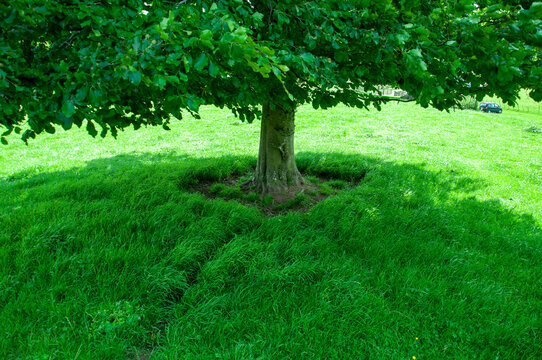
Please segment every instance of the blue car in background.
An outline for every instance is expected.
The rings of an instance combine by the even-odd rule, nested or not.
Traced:
[[[480,102],[479,108],[481,111],[489,113],[489,112],[498,113],[502,113],[502,107],[495,103],[489,102],[482,102],[481,104]]]

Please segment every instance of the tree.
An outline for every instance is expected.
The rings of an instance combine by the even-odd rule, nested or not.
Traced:
[[[129,126],[160,125],[167,129],[172,117],[180,119],[185,111],[197,116],[200,104],[212,104],[230,109],[243,120],[250,122],[261,115],[261,136],[258,161],[253,181],[261,193],[281,191],[290,184],[303,182],[294,160],[294,120],[296,107],[304,102],[323,109],[342,103],[351,106],[380,108],[382,103],[393,99],[382,95],[379,89],[386,85],[406,90],[422,107],[431,106],[443,110],[456,106],[464,96],[496,95],[513,104],[522,88],[531,89],[530,96],[539,102],[542,98],[541,39],[542,2],[523,1],[413,0],[331,0],[311,1],[289,0],[146,0],[107,1],[71,0],[56,2],[41,0],[14,0],[0,4],[0,125],[6,129],[1,139],[15,130],[25,142],[43,132],[55,132],[55,124],[69,130],[73,125],[85,126],[91,136],[113,134]]]

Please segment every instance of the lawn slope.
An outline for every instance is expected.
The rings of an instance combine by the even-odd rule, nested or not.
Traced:
[[[436,359],[541,358],[542,300],[542,135],[523,130],[531,126],[542,128],[540,116],[522,113],[485,114],[469,111],[447,113],[421,109],[411,104],[391,104],[381,112],[339,108],[327,111],[299,109],[296,144],[299,169],[307,173],[341,179],[360,179],[356,186],[316,205],[310,212],[268,217],[251,207],[189,192],[191,184],[245,174],[255,167],[259,125],[242,124],[223,110],[206,108],[201,120],[188,119],[175,123],[171,132],[155,129],[122,132],[117,139],[92,139],[79,130],[46,135],[25,146],[10,137],[11,145],[0,150],[0,357],[8,359],[346,359]]]

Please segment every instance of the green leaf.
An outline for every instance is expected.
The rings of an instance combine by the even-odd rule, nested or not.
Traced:
[[[294,101],[294,99],[293,95],[289,92],[284,83],[284,82],[281,81],[283,88],[288,97],[291,101]]]
[[[418,48],[414,49],[413,49],[409,51],[409,54],[415,57],[421,58],[422,56],[421,50]]]
[[[425,61],[421,60],[419,63],[420,68],[424,71],[427,71],[427,63],[426,65]]]
[[[99,89],[91,89],[89,99],[90,97],[90,104],[95,106],[99,104],[101,100],[103,94],[101,90]]]
[[[88,88],[86,87],[82,87],[78,89],[75,96],[76,103],[80,103],[84,102],[88,94]]]
[[[141,43],[139,37],[136,37],[134,40],[133,47],[134,51],[139,52],[139,51],[141,47]]]
[[[161,30],[165,30],[167,28],[169,20],[168,18],[163,18],[161,22],[160,23],[160,28]]]
[[[156,75],[154,81],[158,86],[161,90],[162,89],[165,87],[166,83],[167,82],[165,77],[160,75]]]
[[[211,61],[209,65],[209,73],[213,78],[217,76],[219,72],[220,69],[219,68],[215,63]]]
[[[542,18],[542,2],[533,2],[530,7],[529,12],[528,10],[529,16],[529,17],[534,19],[538,19]]]
[[[288,16],[282,15],[286,13],[278,12],[277,11],[278,19],[278,23],[280,24],[284,23],[289,24],[290,22],[290,18]]]
[[[62,108],[61,110],[64,115],[65,116],[69,118],[70,117],[75,113],[75,108],[73,102],[69,100],[65,100],[63,103]]]
[[[8,145],[8,143],[7,139],[4,138],[6,137],[2,137],[1,136],[0,141],[3,145]]]
[[[193,61],[191,56],[189,55],[187,56],[183,56],[183,62],[185,71],[187,74],[190,70],[190,66],[192,65],[192,61]]]
[[[188,81],[188,77],[187,75],[183,73],[179,73],[178,76],[181,81],[186,82]]]
[[[537,102],[541,102],[542,100],[542,89],[538,89],[530,91],[529,95],[533,100]]]
[[[208,41],[212,39],[213,37],[213,33],[209,30],[206,29],[201,32],[200,37],[201,40],[206,40]]]
[[[198,40],[198,38],[196,37],[190,37],[186,39],[185,40],[183,43],[183,47],[187,48],[192,47],[195,45]]]
[[[170,38],[168,33],[166,32],[162,32],[161,34],[160,32],[160,37],[161,39],[166,41],[170,39],[168,38]]]
[[[69,118],[65,116],[61,113],[59,114],[59,118],[62,122],[62,126],[64,130],[70,130],[73,124],[73,121],[71,117]]]
[[[240,43],[245,43],[248,37],[247,34],[247,30],[246,28],[241,26],[242,27],[238,27],[232,34],[234,37],[235,42]]]
[[[261,46],[263,47],[260,47],[260,51],[264,54],[268,56],[274,56],[275,52],[271,49],[265,46]]]
[[[209,61],[205,53],[201,53],[201,54],[194,64],[194,68],[198,71],[201,71],[208,65]]]
[[[129,81],[130,80],[134,85],[138,85],[141,82],[142,76],[140,72],[139,71],[135,71],[128,74]]]
[[[199,106],[196,102],[191,99],[189,101],[188,99],[187,105],[189,109],[195,112],[198,112],[199,110]]]
[[[96,137],[97,133],[97,131],[92,121],[88,120],[87,119],[87,124],[86,129],[87,131],[92,137]]]
[[[179,84],[180,82],[179,78],[176,76],[168,76],[166,77],[168,82],[175,84]]]
[[[424,60],[420,49],[413,49],[408,52],[407,58],[409,63],[409,66],[415,71],[413,72],[418,72],[419,70],[423,71],[427,71],[427,65]]]
[[[213,50],[214,49],[214,45],[212,41],[206,40],[201,40],[201,42],[203,45],[211,50]]]
[[[22,136],[22,140],[27,144],[28,144],[28,139],[33,138],[31,139],[35,139],[36,137],[36,133],[32,130],[26,130],[23,134]]]
[[[277,67],[283,72],[287,72],[289,71],[289,67],[285,65],[279,64],[277,64]]]
[[[63,60],[62,60],[59,65],[59,69],[60,71],[65,73],[69,71],[69,65]]]
[[[306,62],[311,64],[315,62],[315,58],[313,54],[309,53],[304,53],[300,55],[300,58],[304,60]]]
[[[56,130],[50,123],[46,123],[48,124],[44,124],[44,129],[47,133],[52,134],[53,134],[57,131]]]
[[[230,32],[234,31],[235,27],[235,23],[231,20],[227,20],[227,25]]]

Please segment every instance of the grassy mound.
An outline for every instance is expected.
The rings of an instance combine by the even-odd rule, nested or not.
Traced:
[[[250,172],[256,164],[258,126],[238,123],[222,111],[209,107],[201,120],[182,120],[168,133],[156,129],[122,133],[119,140],[94,140],[77,131],[41,137],[27,147],[17,144],[0,149],[0,329],[0,357],[8,359],[155,359],[358,358],[377,359],[542,358],[541,336],[542,282],[542,210],[540,142],[523,128],[542,123],[532,116],[505,113],[494,119],[475,112],[443,113],[402,104],[389,106],[379,113],[340,108],[325,113],[303,108],[298,112],[298,167],[307,174],[336,179],[327,185],[330,192],[340,188],[337,195],[317,204],[309,211],[268,217],[256,208],[228,199],[240,195],[227,187],[215,186],[216,199],[189,191],[196,184],[219,181]]]

